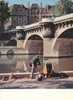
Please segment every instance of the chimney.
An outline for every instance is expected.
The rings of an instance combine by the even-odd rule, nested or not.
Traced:
[[[30,0],[28,0],[28,6],[29,10],[31,6],[30,4]]]
[[[43,5],[42,6],[42,2],[41,0],[40,7],[41,9]]]
[[[43,8],[42,0],[41,0],[40,7],[39,18],[40,21],[42,18],[42,6]]]

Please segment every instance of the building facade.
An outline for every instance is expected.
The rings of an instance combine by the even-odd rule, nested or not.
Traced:
[[[11,15],[8,22],[5,23],[5,29],[9,29],[14,28],[17,26],[20,26],[29,24],[37,22],[40,20],[42,19],[40,18],[46,18],[54,16],[53,15],[52,8],[53,10],[54,6],[47,5],[47,6],[43,8],[43,6],[41,2],[39,7],[39,5],[35,3],[35,4],[30,5],[30,3],[28,3],[28,7],[27,8],[23,5],[18,5],[16,4],[10,7],[10,15]]]
[[[16,5],[16,4],[10,7],[10,15],[11,15],[9,19],[8,23],[6,23],[6,28],[10,27],[8,28],[10,29],[11,28],[15,28],[16,26],[20,26],[28,24],[27,23],[27,8],[23,6],[25,5]]]

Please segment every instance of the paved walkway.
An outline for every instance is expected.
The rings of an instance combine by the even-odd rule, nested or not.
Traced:
[[[69,89],[67,88],[72,89],[73,87],[73,77],[68,77],[70,78],[59,79],[61,78],[49,78],[42,81],[38,81],[35,79],[19,79],[15,80],[14,78],[11,82],[5,81],[1,81],[0,79],[0,89],[38,89],[42,88],[51,89],[61,89],[59,88],[66,89],[66,88]]]

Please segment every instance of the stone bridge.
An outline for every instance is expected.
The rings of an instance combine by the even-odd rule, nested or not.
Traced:
[[[20,31],[16,34],[20,36],[21,34],[21,30],[25,31],[24,32],[25,36],[24,40],[18,39],[17,42],[18,40],[17,44],[18,42],[17,47],[19,48],[24,47],[22,48],[26,49],[28,41],[29,40],[30,42],[30,40],[34,41],[36,40],[43,41],[43,51],[45,48],[44,48],[46,45],[50,45],[51,43],[50,50],[53,50],[56,44],[56,42],[60,37],[60,41],[62,38],[68,39],[66,38],[70,38],[70,40],[72,36],[73,24],[73,14],[68,14],[70,15],[67,15],[59,17],[46,19],[42,19],[42,21],[40,21],[40,22],[25,26],[21,27],[19,26],[18,25],[16,29],[19,30],[20,30]],[[45,56],[45,52],[44,50],[44,54]],[[23,35],[22,36],[23,38]],[[46,42],[48,43],[45,43]]]
[[[36,23],[29,25],[24,26],[20,27],[22,26],[18,26],[16,27],[17,33],[17,37],[21,36],[21,38],[22,39],[17,38],[17,47],[20,48],[24,48],[26,53],[33,53],[42,54],[43,58],[43,60],[49,60],[49,62],[54,63],[52,64],[56,67],[53,67],[57,70],[55,71],[72,71],[73,69],[73,63],[72,59],[73,55],[73,14],[69,14],[64,16],[53,18],[43,19],[40,21]],[[21,30],[23,34],[22,35],[21,34],[21,32]],[[23,36],[24,38],[23,40],[22,38]],[[67,63],[68,61],[70,63]],[[64,63],[65,61],[66,63]]]

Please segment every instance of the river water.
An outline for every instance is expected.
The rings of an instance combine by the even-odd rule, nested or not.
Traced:
[[[12,55],[14,56],[10,55],[6,56],[7,55],[0,55],[0,73],[4,73],[17,72],[31,72],[31,67],[29,65],[30,61],[31,63],[32,61],[35,57],[37,55]],[[73,57],[68,57],[70,58],[66,57],[68,58],[48,58],[48,61],[52,62],[54,66],[55,71],[73,71]],[[41,58],[43,58],[41,54],[40,57]],[[42,59],[41,62],[42,64]]]
[[[35,57],[36,56],[38,55],[7,55],[9,56],[4,55],[0,55],[0,73],[4,73],[15,72],[28,72],[29,71],[30,72],[31,71],[31,67],[29,65],[30,61],[31,63],[32,61]],[[40,57],[42,58],[41,54]]]

